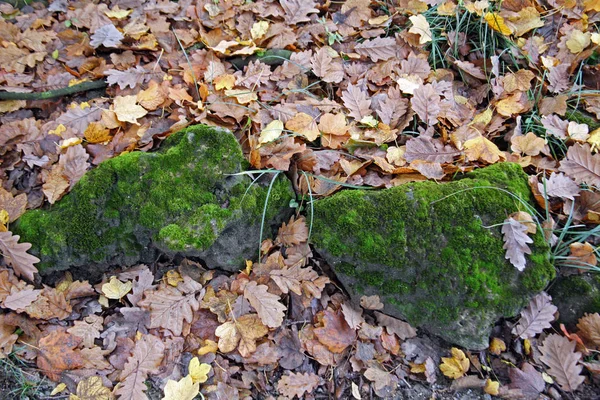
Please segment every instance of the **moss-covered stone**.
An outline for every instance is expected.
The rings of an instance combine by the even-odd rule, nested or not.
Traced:
[[[270,179],[253,185],[247,175],[235,175],[247,166],[238,143],[230,132],[206,126],[197,125],[172,135],[164,142],[159,151],[150,153],[136,152],[125,154],[104,162],[84,176],[67,196],[49,209],[30,211],[23,215],[13,229],[25,241],[33,244],[31,252],[42,259],[38,266],[42,272],[61,270],[68,268],[99,272],[111,265],[130,265],[134,263],[153,261],[159,251],[171,255],[179,254],[204,258],[208,266],[234,270],[243,266],[240,262],[258,252],[262,216]],[[281,175],[274,180],[269,196],[264,228],[267,235],[279,223],[278,216],[284,217],[293,192],[287,179]]]
[[[544,289],[556,273],[549,260],[549,249],[541,234],[536,234],[526,269],[522,273],[506,261],[500,225],[509,213],[525,209],[523,203],[532,204],[526,176],[517,164],[503,163],[475,171],[452,183],[418,182],[380,191],[347,190],[314,203],[315,214],[312,239],[318,251],[330,262],[344,286],[356,301],[362,295],[379,295],[386,306],[386,313],[407,319],[410,323],[424,328],[450,341],[469,348],[480,349],[488,346],[488,337],[494,322],[501,316],[514,316],[532,295]]]
[[[561,276],[552,284],[548,293],[552,296],[553,302],[557,307],[559,312],[559,322],[563,323],[571,329],[575,327],[579,319],[586,313],[600,313],[600,275],[596,273],[589,273],[581,275]]]

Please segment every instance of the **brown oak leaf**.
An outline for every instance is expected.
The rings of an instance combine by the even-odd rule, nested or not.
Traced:
[[[59,330],[61,329],[50,332],[39,340],[37,364],[41,371],[53,381],[58,381],[62,372],[66,370],[71,370],[83,367],[83,360],[80,351],[75,349],[79,346],[81,339],[69,334],[64,330]]]
[[[543,345],[538,348],[542,354],[540,360],[549,367],[548,372],[565,391],[574,392],[586,378],[580,374],[583,366],[577,364],[581,357],[581,353],[575,351],[576,342],[570,340],[565,337],[555,334],[551,334],[544,340]]]
[[[287,375],[283,375],[280,379],[277,385],[277,388],[279,392],[290,399],[296,396],[300,399],[304,396],[305,393],[312,393],[315,388],[320,385],[321,379],[318,375],[311,373],[294,373],[292,372]]]
[[[350,111],[349,115],[359,121],[363,118],[371,114],[370,105],[371,107],[371,101],[368,97],[368,94],[360,89],[359,86],[349,84],[346,90],[343,91],[341,97],[343,101],[345,107]]]
[[[144,335],[141,339],[137,340],[132,352],[119,376],[120,383],[116,386],[114,393],[120,396],[120,399],[137,400],[146,398],[145,392],[147,389],[145,382],[149,374],[156,373],[161,362],[164,356],[165,347],[162,340],[155,336],[151,335]]]
[[[27,250],[31,249],[31,244],[27,243],[18,243],[20,236],[18,235],[14,235],[9,231],[4,232],[0,232],[0,252],[4,257],[6,263],[13,267],[14,271],[17,276],[21,276],[31,281],[34,279],[34,274],[38,272],[38,269],[33,265],[41,260],[27,253]]]
[[[280,296],[268,292],[268,287],[265,285],[258,285],[256,282],[252,281],[247,283],[244,289],[244,296],[256,311],[263,324],[271,328],[277,328],[283,323],[286,307],[280,303]]]
[[[355,342],[356,338],[356,333],[347,323],[342,312],[335,312],[330,309],[326,309],[318,313],[317,316],[320,326],[314,329],[314,333],[318,340],[329,349],[332,353],[340,353]]]

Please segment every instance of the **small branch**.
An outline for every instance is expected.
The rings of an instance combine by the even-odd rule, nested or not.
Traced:
[[[107,83],[103,80],[98,80],[96,81],[91,81],[85,82],[68,87],[59,89],[42,92],[32,93],[8,92],[0,92],[0,100],[45,100],[72,94],[106,87]]]

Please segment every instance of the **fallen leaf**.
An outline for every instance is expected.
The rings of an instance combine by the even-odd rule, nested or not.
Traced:
[[[211,365],[204,363],[200,363],[198,357],[193,357],[190,361],[188,365],[189,377],[190,375],[194,384],[199,383],[205,383],[208,379],[208,374],[211,369]]]
[[[453,347],[451,350],[452,354],[451,358],[442,357],[442,363],[439,367],[443,374],[448,377],[452,379],[457,379],[465,375],[469,369],[471,363],[462,350]]]
[[[13,222],[18,218],[25,212],[27,204],[27,194],[23,193],[16,196],[14,196],[9,192],[0,187],[0,210],[5,210],[8,214],[9,218],[7,222],[9,223]]]
[[[373,295],[369,296],[361,296],[360,303],[361,307],[362,307],[369,310],[379,310],[384,308],[384,304],[380,301],[380,299],[378,295]]]
[[[155,336],[151,335],[143,335],[140,339],[136,341],[135,346],[124,367],[119,376],[120,383],[115,387],[114,393],[124,399],[145,399],[147,387],[145,382],[149,374],[157,372],[159,366],[163,359],[164,355],[165,347],[162,340]]]
[[[544,292],[542,292],[532,298],[528,305],[521,312],[521,316],[515,327],[513,328],[512,333],[523,339],[533,338],[534,337],[545,329],[550,328],[552,320],[554,321],[554,315],[558,308],[551,303],[552,298]]]
[[[304,216],[300,216],[297,220],[294,215],[292,216],[287,224],[283,223],[279,229],[278,235],[276,241],[277,243],[281,243],[283,246],[290,247],[307,241],[309,232],[306,224],[306,220]]]
[[[361,324],[365,322],[364,318],[362,316],[362,310],[356,309],[350,305],[345,302],[342,306],[342,312],[348,325],[355,330],[359,328]]]
[[[280,379],[277,385],[278,392],[291,399],[296,396],[300,399],[302,399],[305,393],[311,393],[319,386],[321,379],[319,376],[313,373],[298,373],[290,372],[289,375],[283,375]]]
[[[495,355],[499,355],[503,352],[506,351],[506,346],[505,342],[501,339],[494,337],[493,337],[490,342],[489,348],[488,349],[490,353]]]
[[[511,149],[515,152],[531,156],[535,156],[539,155],[546,145],[546,141],[538,136],[532,132],[529,132],[525,135],[513,135],[511,139]]]
[[[285,20],[288,24],[293,25],[297,24],[301,22],[305,22],[310,21],[309,14],[320,12],[316,7],[315,9],[316,3],[312,0],[280,0],[281,7],[285,10],[284,16]]]
[[[567,48],[572,52],[570,53],[576,54],[580,53],[591,44],[591,32],[585,32],[585,33],[578,29],[574,29],[568,34],[568,38],[565,44]]]
[[[49,203],[53,204],[61,198],[66,192],[70,186],[69,180],[64,176],[62,166],[55,164],[47,178],[42,187],[43,191],[47,198]]]
[[[528,228],[526,225],[519,222],[512,218],[508,218],[504,222],[502,229],[504,243],[503,247],[506,251],[507,249],[505,258],[509,260],[514,267],[521,271],[525,270],[526,263],[525,254],[531,254],[531,249],[526,244],[533,243],[533,239],[527,236],[526,232]]]
[[[566,157],[560,162],[559,170],[563,172],[572,178],[578,183],[585,183],[589,185],[593,185],[600,187],[600,153],[592,154],[590,150],[590,145],[586,143],[587,144],[581,145],[576,144],[568,148]]]
[[[256,311],[263,324],[271,328],[277,328],[283,323],[286,307],[280,303],[280,297],[267,291],[268,287],[265,285],[258,285],[256,282],[252,281],[247,283],[244,290],[244,296]]]
[[[583,268],[592,268],[596,267],[597,259],[595,253],[595,248],[591,244],[587,242],[583,243],[576,243],[578,242],[569,244],[570,253],[567,260],[575,265],[579,265]]]
[[[492,29],[506,36],[511,35],[513,31],[506,24],[503,17],[497,13],[493,12],[487,12],[484,16],[485,20]]]
[[[274,120],[267,124],[261,132],[259,138],[259,143],[262,144],[268,143],[273,141],[280,137],[284,129],[284,125],[282,121],[278,120]]]
[[[119,300],[131,291],[133,285],[131,281],[122,282],[115,276],[111,276],[110,281],[102,285],[102,293],[109,299],[114,299]]]
[[[469,160],[474,161],[479,160],[491,164],[493,164],[505,158],[504,154],[499,149],[493,142],[481,136],[467,140],[464,144],[465,154]]]
[[[41,371],[53,381],[58,381],[61,373],[66,370],[71,370],[83,367],[83,360],[80,352],[76,349],[82,340],[70,334],[63,330],[55,330],[40,339],[38,349],[37,364]]]
[[[68,400],[113,400],[112,390],[108,388],[103,385],[101,376],[91,376],[82,380],[78,383],[77,388],[76,395],[71,394]]]
[[[523,363],[521,369],[513,368],[509,368],[509,374],[511,382],[508,388],[520,390],[523,395],[528,399],[537,399],[540,393],[544,392],[545,386],[545,382],[541,374],[529,363]]]
[[[140,125],[137,121],[140,118],[144,117],[147,113],[146,109],[141,106],[137,104],[137,100],[136,96],[132,95],[126,96],[119,96],[115,97],[113,101],[114,111],[116,115],[118,120],[122,122],[129,122],[133,124]]]
[[[438,122],[437,118],[441,112],[440,103],[442,99],[431,84],[427,84],[421,86],[414,90],[414,95],[411,100],[412,107],[422,121],[431,126],[436,124]]]
[[[577,326],[579,330],[578,334],[582,337],[588,342],[592,344],[597,347],[600,347],[600,313],[595,313],[591,314],[587,313],[579,319]]]
[[[31,248],[31,244],[27,243],[18,243],[20,236],[18,235],[14,235],[9,231],[4,232],[0,232],[0,254],[2,254],[6,263],[13,267],[14,271],[17,276],[21,276],[31,281],[34,281],[34,274],[38,272],[37,268],[33,265],[41,260],[27,253],[27,251]]]
[[[401,340],[405,340],[416,336],[416,330],[408,323],[398,319],[379,312],[375,312],[376,317],[379,324],[387,329],[389,333],[397,335]]]
[[[198,394],[200,390],[198,382],[194,383],[190,375],[187,375],[178,381],[176,381],[169,379],[166,384],[164,388],[164,396],[161,400],[193,400]]]
[[[387,60],[396,57],[399,46],[396,44],[396,40],[392,37],[382,38],[378,37],[360,43],[355,46],[355,50],[358,54],[368,56],[373,62],[377,62],[381,60]]]
[[[317,139],[320,135],[315,118],[305,113],[298,113],[284,124],[286,129],[299,134],[305,137],[309,141],[313,141]]]
[[[360,87],[355,85],[349,84],[346,90],[343,91],[341,97],[343,101],[344,106],[350,111],[349,115],[359,121],[372,113],[370,109],[371,104],[371,100],[368,98],[368,94],[360,89]]]
[[[22,311],[32,303],[39,297],[41,290],[36,290],[31,287],[20,290],[16,287],[14,285],[11,289],[11,293],[5,298],[2,304],[3,307],[17,311]]]
[[[429,22],[427,20],[424,15],[420,14],[409,17],[409,19],[413,26],[409,30],[410,33],[413,33],[419,36],[419,44],[424,44],[432,41],[432,34]]]
[[[563,173],[558,173],[552,172],[549,178],[543,182],[538,182],[538,189],[544,198],[553,197],[557,197],[565,199],[574,200],[576,196],[579,196],[580,190],[579,185]]]
[[[586,378],[580,374],[583,366],[577,364],[581,357],[581,353],[575,351],[576,343],[562,336],[555,334],[549,334],[539,348],[541,353],[540,360],[549,367],[548,373],[553,377],[563,390],[570,392],[575,391]]]
[[[500,383],[496,381],[492,381],[491,379],[487,379],[485,383],[484,390],[484,392],[490,395],[496,396],[499,395],[499,389]]]
[[[95,315],[90,315],[85,317],[83,321],[74,321],[74,326],[68,329],[67,328],[67,332],[73,335],[82,339],[82,343],[85,347],[90,348],[94,347],[95,343],[94,344],[95,339],[100,338],[100,333],[103,329],[103,317]]]
[[[242,357],[247,357],[256,350],[256,340],[262,337],[268,333],[268,328],[263,325],[257,314],[246,314],[232,321],[226,322],[215,329],[215,334],[219,339],[218,344],[219,350],[225,353],[233,351],[237,348]]]
[[[90,39],[90,45],[95,48],[96,48],[102,45],[105,47],[119,47],[124,37],[122,33],[112,24],[108,24],[99,28],[91,35]]]
[[[318,313],[317,316],[320,326],[314,329],[314,333],[318,340],[329,349],[332,353],[340,353],[355,342],[356,338],[355,332],[346,322],[342,313],[340,312],[333,312],[329,308]]]

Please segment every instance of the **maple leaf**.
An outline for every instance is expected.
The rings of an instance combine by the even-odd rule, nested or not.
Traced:
[[[531,85],[531,81],[536,75],[531,71],[526,69],[522,69],[514,73],[509,73],[504,76],[503,85],[504,89],[507,93],[511,93],[517,91],[525,91],[529,90]]]
[[[367,93],[363,92],[359,87],[349,84],[346,90],[343,91],[341,97],[344,103],[344,106],[350,111],[349,115],[359,121],[366,116],[371,115],[370,105],[371,107],[371,100],[367,98]]]
[[[544,292],[542,292],[532,298],[526,308],[521,311],[521,316],[516,326],[513,328],[512,333],[523,339],[533,338],[544,330],[551,327],[551,322],[555,320],[554,315],[558,308],[551,303],[551,297]]]
[[[191,323],[193,319],[193,313],[199,309],[200,304],[197,298],[201,298],[204,294],[204,290],[201,285],[185,275],[184,282],[179,284],[176,288],[168,285],[163,284],[155,291],[145,292],[146,297],[142,300],[138,302],[138,306],[151,310],[151,322],[149,328],[154,328],[161,327],[165,329],[169,329],[175,336],[181,336],[184,321]]]
[[[198,382],[194,383],[190,375],[187,375],[178,381],[176,381],[169,379],[164,387],[164,391],[165,395],[161,400],[193,400],[198,394],[200,389]]]
[[[271,328],[277,328],[283,323],[286,307],[279,302],[280,297],[274,294],[268,292],[268,287],[265,285],[257,285],[257,282],[252,281],[245,286],[244,292],[244,296],[256,311],[263,324]]]
[[[313,141],[317,139],[320,135],[316,122],[315,118],[303,112],[297,114],[285,123],[285,128],[301,135],[305,137],[309,141]]]
[[[41,260],[27,253],[27,250],[31,249],[31,244],[27,243],[18,243],[20,236],[18,235],[14,235],[9,230],[4,232],[0,232],[0,252],[3,256],[7,264],[13,267],[14,271],[17,276],[21,276],[31,281],[34,279],[34,274],[38,272],[38,269],[33,265]]]
[[[370,367],[365,370],[364,374],[365,378],[374,383],[375,394],[381,397],[387,397],[386,394],[391,390],[397,386],[398,382],[398,378],[393,374],[378,367]]]
[[[581,145],[575,144],[568,149],[566,157],[561,161],[559,170],[565,173],[574,179],[578,183],[585,183],[589,185],[594,185],[600,188],[600,154],[591,154],[590,145],[586,143],[587,144]]]
[[[145,381],[149,374],[156,372],[158,367],[163,359],[165,348],[162,340],[152,335],[143,335],[141,339],[137,340],[130,356],[124,366],[119,377],[120,382],[115,389],[114,393],[124,400],[137,400],[146,399],[145,392],[147,388]]]
[[[99,47],[101,44],[105,47],[118,47],[121,43],[121,41],[124,37],[122,33],[112,24],[107,24],[95,30],[95,32],[91,35],[90,45],[95,48]]]
[[[256,350],[256,340],[262,337],[268,333],[268,328],[263,325],[258,315],[254,314],[247,314],[231,321],[227,322],[216,328],[215,335],[219,337],[218,346],[219,350],[225,353],[233,351],[237,348],[242,357],[247,357]]]
[[[276,241],[276,242],[288,247],[299,244],[308,240],[308,228],[306,225],[306,220],[304,216],[300,216],[297,220],[294,215],[292,216],[288,224],[284,223],[280,227]]]
[[[193,357],[190,361],[188,365],[188,370],[194,384],[195,383],[205,383],[208,379],[208,374],[211,369],[211,365],[204,363],[200,363],[198,357]]]
[[[465,375],[468,371],[470,366],[470,362],[462,350],[453,347],[451,350],[452,356],[451,358],[442,357],[442,363],[439,367],[443,374],[448,377],[452,379],[457,379]]]
[[[441,111],[440,104],[441,98],[434,88],[430,83],[419,87],[414,91],[414,95],[411,100],[412,107],[422,121],[429,125],[434,125],[438,122],[437,118]]]
[[[115,97],[113,102],[114,110],[118,120],[122,122],[129,122],[137,125],[141,125],[136,120],[146,115],[147,111],[141,106],[137,104],[137,98],[133,94],[128,96],[119,96]]]
[[[71,370],[83,367],[83,360],[80,352],[75,349],[79,346],[81,339],[69,334],[64,330],[59,329],[48,333],[48,334],[40,339],[38,349],[37,364],[41,371],[48,376],[51,380],[58,381],[62,372],[66,370]]]
[[[317,13],[320,11],[316,8],[315,9],[316,3],[312,0],[280,0],[280,3],[285,12],[284,17],[285,21],[292,26],[301,22],[306,22],[311,20],[308,14]]]
[[[562,336],[555,334],[550,334],[539,348],[541,353],[540,360],[549,367],[548,374],[555,378],[556,382],[560,385],[563,390],[570,392],[575,391],[577,388],[586,378],[580,374],[583,366],[577,364],[581,357],[581,353],[575,351],[576,342],[570,340]]]
[[[399,46],[396,44],[396,40],[390,37],[384,38],[377,38],[367,40],[355,46],[355,50],[358,54],[367,56],[374,62],[381,60],[387,60],[396,57]]]
[[[302,399],[305,393],[311,393],[319,386],[321,379],[318,375],[311,373],[294,373],[292,372],[287,375],[283,375],[280,379],[277,385],[278,392],[291,399],[296,396],[300,399]]]
[[[104,296],[110,299],[114,299],[119,300],[127,294],[132,288],[133,284],[129,281],[125,282],[121,282],[116,276],[111,276],[110,281],[107,283],[103,284],[101,289]]]
[[[527,226],[512,218],[509,218],[504,221],[502,228],[504,243],[503,248],[507,250],[505,258],[509,260],[519,271],[523,271],[526,265],[525,254],[531,254],[531,250],[527,244],[529,243],[533,243],[533,239],[526,235]]]

